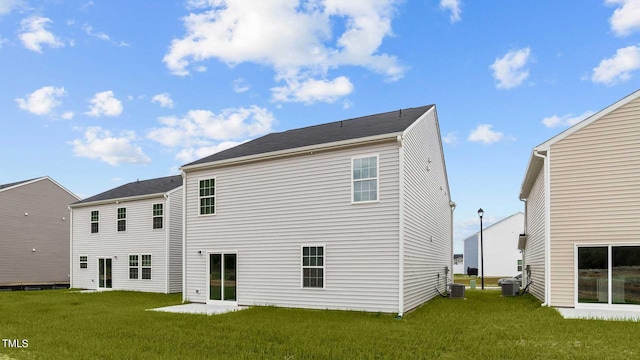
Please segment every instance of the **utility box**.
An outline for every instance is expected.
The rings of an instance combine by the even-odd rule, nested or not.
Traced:
[[[503,282],[501,286],[502,294],[502,296],[517,296],[519,292],[519,282],[516,278],[512,280],[508,280]]]
[[[465,298],[465,285],[463,284],[458,284],[454,283],[452,284],[451,285],[450,298],[454,298],[463,299]]]

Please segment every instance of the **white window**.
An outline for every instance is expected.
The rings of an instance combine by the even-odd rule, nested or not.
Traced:
[[[521,260],[517,260],[517,270],[518,272],[522,272],[523,260],[519,259]]]
[[[352,158],[352,203],[369,202],[373,202],[378,200],[378,155],[373,156]]]
[[[86,256],[81,256],[79,257],[80,263],[80,269],[87,269],[88,265],[88,257]]]
[[[325,268],[324,255],[324,246],[302,246],[302,288],[324,288],[324,272]]]
[[[144,280],[150,280],[151,278],[151,256],[152,255],[148,254],[147,255],[143,254],[142,256],[141,254],[141,278]]]
[[[153,229],[162,229],[163,227],[163,204],[161,203],[159,204],[153,204]]]
[[[199,201],[200,215],[206,215],[215,214],[215,185],[216,179],[211,177],[211,179],[199,180]]]
[[[138,279],[139,277],[139,255],[135,254],[137,255],[129,255],[129,279]]]
[[[97,210],[93,211],[91,211],[91,233],[98,233],[99,231],[99,211]]]
[[[122,231],[126,231],[126,208],[118,208],[117,211],[117,231],[121,232]]]

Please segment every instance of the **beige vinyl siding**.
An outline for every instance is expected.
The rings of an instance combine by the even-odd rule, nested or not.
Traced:
[[[545,301],[545,206],[545,181],[544,166],[541,167],[527,199],[526,206],[526,227],[527,240],[523,258],[523,266],[529,265],[531,270],[531,284],[528,291],[541,301]]]
[[[167,262],[166,255],[167,243],[166,226],[162,229],[153,229],[152,212],[153,204],[162,203],[167,208],[165,197],[161,195],[157,198],[129,201],[122,201],[118,204],[112,203],[94,206],[77,207],[73,208],[73,242],[72,253],[73,279],[72,286],[77,288],[96,289],[98,285],[98,257],[112,257],[113,290],[129,290],[151,292],[167,292]],[[152,254],[152,280],[129,279],[129,254]],[[117,232],[117,208],[125,207],[127,217],[126,232]],[[99,233],[90,234],[90,213],[94,210],[99,210]],[[79,256],[88,256],[88,266],[85,270],[79,268]]]
[[[0,285],[21,284],[27,285],[62,284],[69,284],[69,238],[70,230],[68,205],[78,199],[48,178],[43,178],[31,183],[27,183],[0,191]]]
[[[183,189],[181,187],[169,193],[169,197],[167,203],[167,208],[165,220],[168,227],[169,237],[169,292],[182,292],[182,258],[183,208]]]
[[[186,179],[186,300],[194,302],[205,302],[207,298],[207,252],[224,252],[237,251],[237,302],[242,305],[267,305],[329,309],[351,309],[390,312],[398,311],[399,232],[398,201],[398,143],[394,140],[387,143],[329,151],[317,151],[303,155],[207,170],[188,172]],[[379,202],[352,205],[351,178],[352,157],[379,154]],[[301,282],[301,249],[303,245],[325,245],[325,289],[303,289]],[[198,180],[216,177],[216,215],[199,216]]]
[[[437,295],[436,287],[445,292],[445,266],[452,267],[452,246],[450,197],[448,193],[446,174],[434,109],[428,112],[403,135],[404,165],[404,310],[409,311]]]
[[[636,99],[597,120],[551,146],[550,178],[551,198],[551,305],[556,306],[574,306],[574,274],[575,270],[574,257],[575,244],[586,243],[601,244],[640,243],[640,124],[640,99]]]

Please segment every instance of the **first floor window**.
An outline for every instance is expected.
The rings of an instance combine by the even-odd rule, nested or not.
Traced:
[[[378,200],[378,156],[356,158],[352,159],[352,185],[353,189],[352,200],[353,203],[376,201]]]
[[[518,272],[522,272],[523,260],[519,259],[521,260],[517,260],[517,270]]]
[[[87,256],[80,256],[80,265],[79,265],[81,269],[87,269],[88,265],[88,260]]]
[[[303,288],[324,288],[324,246],[304,246],[302,249],[302,284]]]
[[[139,255],[129,255],[129,279],[138,279],[139,277]]]
[[[126,231],[126,208],[118,208],[117,211],[117,231]]]
[[[91,211],[91,233],[98,233],[99,231],[99,211],[95,210],[97,211]]]
[[[592,246],[578,247],[577,251],[578,295],[578,303],[627,304],[640,305],[640,246],[610,246]]]
[[[163,227],[163,204],[161,203],[159,204],[153,204],[153,229],[162,229]]]
[[[151,255],[141,255],[141,269],[142,279],[151,279]]]
[[[206,215],[215,214],[215,184],[216,178],[211,178],[213,179],[199,180],[199,187],[200,215]]]

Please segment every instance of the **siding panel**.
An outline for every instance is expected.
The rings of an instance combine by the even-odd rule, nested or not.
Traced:
[[[167,203],[168,209],[168,219],[169,245],[169,292],[173,293],[182,291],[182,269],[183,215],[183,189],[180,188],[170,193]]]
[[[395,142],[330,151],[321,151],[299,156],[215,169],[190,172],[186,176],[187,226],[185,259],[187,272],[186,299],[193,302],[205,302],[207,298],[207,252],[237,251],[238,303],[242,305],[267,305],[329,309],[348,309],[393,312],[398,311],[398,251],[399,223],[398,146]],[[379,203],[351,204],[351,157],[378,153],[380,179]],[[325,289],[301,289],[301,245],[325,245]],[[198,180],[216,176],[216,215],[202,216],[198,214]]]
[[[593,243],[610,244],[638,242],[640,238],[640,208],[638,204],[640,197],[640,163],[640,99],[636,99],[599,119],[551,146],[551,240],[551,261],[552,265],[551,280],[551,303],[555,306],[574,306],[574,271],[575,267],[574,254],[575,243]]]
[[[545,301],[545,198],[545,185],[544,166],[539,171],[526,203],[526,212],[527,216],[526,225],[527,242],[523,256],[523,266],[529,265],[531,270],[531,284],[528,291],[541,301]]]
[[[436,286],[444,293],[446,281],[444,268],[448,266],[452,275],[452,244],[450,199],[446,174],[435,111],[430,111],[403,135],[404,167],[404,306],[406,312],[437,296]]]

